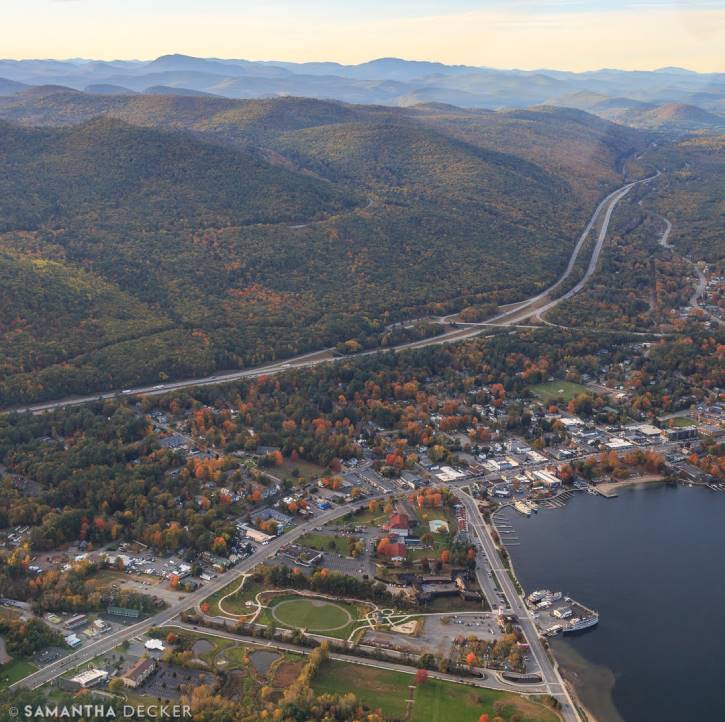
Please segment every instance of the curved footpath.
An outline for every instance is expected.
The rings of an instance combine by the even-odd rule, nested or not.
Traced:
[[[403,344],[387,349],[376,349],[362,352],[353,356],[335,356],[331,347],[254,368],[228,372],[219,372],[203,377],[149,386],[140,386],[123,390],[115,390],[10,408],[3,410],[36,413],[120,396],[161,395],[170,391],[197,386],[215,385],[242,379],[277,374],[290,369],[312,367],[321,363],[334,362],[391,351],[398,351],[459,341],[479,335],[487,328],[501,326],[516,326],[520,322],[544,312],[578,292],[583,287],[594,272],[605,240],[612,213],[618,202],[636,185],[649,182],[661,175],[659,169],[656,174],[640,180],[630,182],[608,194],[597,206],[573,251],[566,269],[556,282],[544,291],[528,299],[508,306],[506,310],[483,322],[463,325],[437,336]],[[582,279],[570,290],[559,298],[547,301],[572,273],[579,255],[589,235],[604,211],[604,220],[588,268]],[[438,323],[449,323],[457,313],[437,319]]]

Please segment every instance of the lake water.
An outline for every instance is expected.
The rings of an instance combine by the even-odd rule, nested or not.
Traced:
[[[616,499],[609,500],[577,493],[564,509],[542,511],[527,519],[512,511],[505,514],[517,530],[521,545],[509,547],[518,577],[527,592],[540,588],[559,590],[600,612],[600,626],[577,636],[559,638],[552,645],[562,665],[573,676],[583,702],[601,722],[654,722],[690,720],[725,721],[725,494],[695,487],[662,485],[622,489]]]

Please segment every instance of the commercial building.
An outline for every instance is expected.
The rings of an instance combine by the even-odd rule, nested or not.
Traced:
[[[94,668],[83,672],[72,678],[69,680],[72,682],[83,688],[89,688],[106,681],[109,675],[106,671]]]
[[[156,662],[153,658],[147,657],[142,657],[127,670],[121,677],[125,686],[135,689],[142,685],[145,680],[153,673],[156,668]]]

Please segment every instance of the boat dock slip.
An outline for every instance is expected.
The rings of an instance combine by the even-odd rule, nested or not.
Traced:
[[[561,592],[553,592],[547,589],[533,591],[526,599],[527,605],[533,610],[536,624],[541,633],[546,636],[554,636],[560,633],[565,634],[570,634],[586,630],[597,625],[599,621],[599,616],[597,612],[570,598],[563,596]]]
[[[588,493],[601,496],[608,499],[617,498],[618,494],[612,491],[608,492],[595,486],[589,486],[587,489]]]

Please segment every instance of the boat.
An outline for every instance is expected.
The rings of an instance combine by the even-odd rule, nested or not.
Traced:
[[[563,634],[569,634],[574,633],[588,629],[597,625],[599,621],[599,617],[597,613],[593,613],[585,617],[572,619],[563,629]]]
[[[542,590],[536,590],[532,592],[528,595],[527,600],[531,605],[543,599],[549,592],[549,590],[544,589]]]
[[[527,517],[529,517],[531,513],[531,510],[526,502],[519,500],[514,501],[514,507],[518,512]]]

